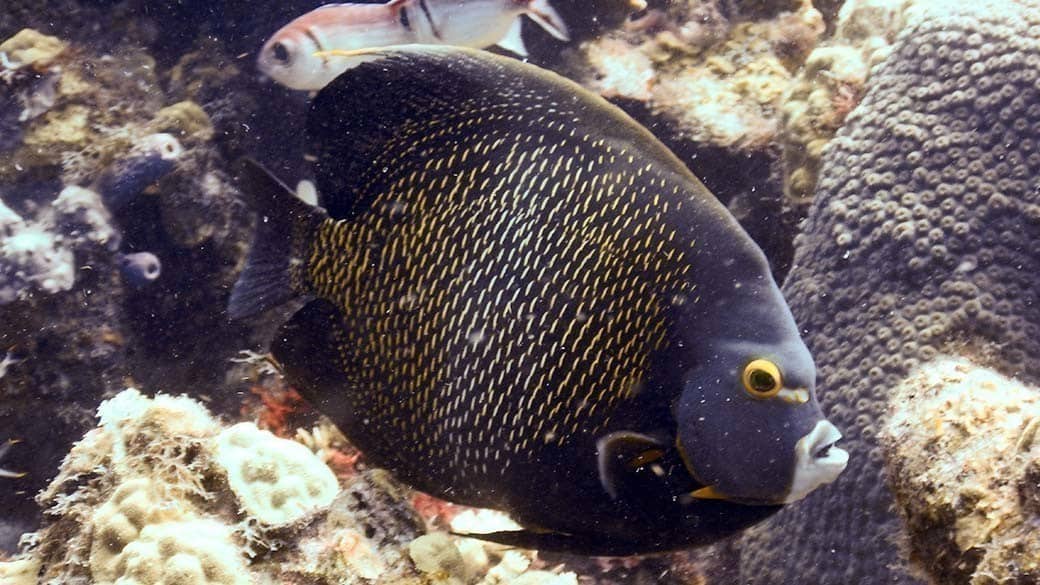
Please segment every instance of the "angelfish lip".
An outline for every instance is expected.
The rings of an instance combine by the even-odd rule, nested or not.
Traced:
[[[803,498],[821,485],[832,482],[846,467],[848,460],[848,453],[834,445],[842,436],[836,427],[827,420],[820,420],[809,433],[802,437],[795,446],[795,468],[790,490],[782,502],[787,503],[793,502]]]

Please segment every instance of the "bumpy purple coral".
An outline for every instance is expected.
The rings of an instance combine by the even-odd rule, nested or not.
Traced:
[[[937,562],[974,563],[979,555],[948,546],[938,560],[922,543],[935,535],[905,529],[885,480],[887,465],[876,435],[889,407],[889,392],[914,366],[944,351],[979,354],[1001,372],[1036,381],[1040,371],[1040,302],[1038,294],[1040,223],[1040,1],[995,1],[966,4],[941,3],[936,9],[914,8],[891,56],[871,78],[866,96],[825,155],[821,178],[803,235],[796,242],[795,264],[784,289],[820,368],[819,391],[826,414],[845,434],[851,461],[840,480],[778,515],[773,522],[744,540],[741,583],[782,584],[915,583],[910,562],[926,567]]]

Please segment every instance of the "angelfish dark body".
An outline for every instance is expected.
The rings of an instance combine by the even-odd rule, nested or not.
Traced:
[[[416,47],[378,51],[379,58],[347,72],[319,93],[312,105],[307,130],[316,150],[318,187],[328,212],[308,206],[257,167],[247,164],[240,174],[262,217],[249,262],[233,293],[229,312],[239,318],[304,294],[316,298],[285,324],[271,347],[290,380],[373,460],[413,486],[452,501],[506,510],[531,531],[497,533],[487,538],[519,545],[600,554],[635,554],[711,542],[753,523],[841,472],[806,460],[844,452],[830,448],[838,433],[823,420],[813,390],[815,370],[761,252],[720,204],[663,145],[618,110],[566,80],[515,61],[467,49]],[[747,395],[739,380],[755,358],[768,358],[783,372],[786,398]]]

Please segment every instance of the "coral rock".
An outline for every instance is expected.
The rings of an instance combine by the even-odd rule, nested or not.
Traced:
[[[823,147],[830,141],[860,100],[871,69],[887,57],[897,34],[906,26],[906,9],[913,3],[909,0],[848,0],[841,8],[835,33],[825,44],[812,51],[783,101],[783,132],[785,192],[791,204],[801,211],[809,203],[816,184]],[[918,4],[937,0],[918,0]]]
[[[907,520],[911,560],[938,583],[976,585],[1035,582],[1040,579],[1040,537],[1034,527],[1040,523],[1040,511],[1032,504],[1040,493],[1036,473],[1040,465],[1040,442],[1035,440],[1040,421],[1040,391],[962,359],[941,358],[921,366],[892,391],[892,403],[898,405],[880,431],[896,503]]]
[[[777,134],[780,100],[791,80],[791,69],[800,64],[823,30],[822,18],[809,2],[790,2],[792,11],[770,14],[767,19],[733,23],[723,14],[729,11],[718,2],[693,0],[669,3],[668,9],[653,9],[626,28],[583,43],[576,53],[577,71],[570,75],[607,98],[639,101],[649,111],[672,124],[676,137],[739,151],[767,149]],[[750,7],[757,18],[767,18],[763,11]]]

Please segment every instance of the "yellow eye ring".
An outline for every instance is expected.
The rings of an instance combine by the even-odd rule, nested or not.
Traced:
[[[742,381],[745,391],[753,397],[761,399],[773,397],[779,393],[783,386],[781,373],[777,365],[767,359],[755,359],[746,365],[742,374]]]

